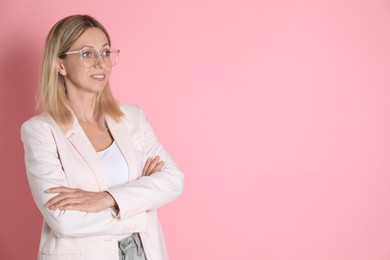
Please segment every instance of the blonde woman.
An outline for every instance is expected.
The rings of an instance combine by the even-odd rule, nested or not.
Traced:
[[[28,179],[33,197],[44,218],[39,250],[38,259],[78,259],[89,260],[144,259],[153,260],[168,259],[156,209],[174,200],[183,192],[183,175],[157,139],[146,117],[138,107],[117,104],[110,91],[109,79],[112,67],[117,63],[119,50],[112,49],[109,35],[103,25],[92,17],[84,15],[74,15],[60,20],[51,30],[46,40],[44,59],[42,70],[40,93],[40,103],[43,113],[30,119],[23,124],[21,130]]]

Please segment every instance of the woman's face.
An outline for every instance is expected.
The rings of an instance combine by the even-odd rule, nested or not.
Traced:
[[[105,65],[102,57],[98,57],[97,63],[90,67],[83,66],[80,61],[80,53],[69,54],[59,61],[59,67],[60,65],[59,73],[64,76],[66,86],[69,99],[73,94],[80,95],[91,93],[94,94],[101,92],[107,84],[111,73],[111,67]],[[81,50],[89,50],[93,49],[100,53],[105,50],[111,49],[110,48],[107,38],[103,31],[97,28],[90,28],[85,31],[77,40],[68,51],[69,52]],[[88,55],[88,52],[82,55]]]

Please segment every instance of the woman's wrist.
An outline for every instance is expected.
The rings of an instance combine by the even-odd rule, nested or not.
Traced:
[[[104,198],[104,202],[107,207],[107,208],[111,208],[109,207],[116,209],[114,208],[118,208],[117,204],[115,200],[109,192],[105,191],[106,195]]]

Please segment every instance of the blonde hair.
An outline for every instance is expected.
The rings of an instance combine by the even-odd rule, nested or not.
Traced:
[[[97,28],[103,31],[107,38],[111,47],[111,41],[107,31],[102,24],[92,17],[87,15],[73,15],[64,18],[57,22],[50,31],[46,39],[44,57],[42,66],[40,87],[39,94],[39,107],[50,115],[63,131],[66,131],[73,121],[73,113],[67,101],[66,88],[63,76],[58,72],[59,66],[58,60],[63,57],[76,40],[89,28]],[[118,122],[123,115],[118,104],[112,94],[108,83],[103,91],[98,94],[95,110],[95,117],[99,123],[99,127],[104,127],[104,118],[106,114]]]

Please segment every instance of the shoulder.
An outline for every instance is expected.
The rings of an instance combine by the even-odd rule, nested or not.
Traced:
[[[37,135],[46,135],[44,134],[53,132],[53,129],[58,129],[57,125],[55,123],[47,113],[42,113],[42,114],[34,116],[24,122],[21,126],[21,131],[22,137],[25,136],[34,134]]]
[[[144,113],[140,107],[135,105],[127,104],[120,104],[120,108],[124,115],[125,120],[133,121],[137,121],[142,122],[146,120],[146,117]]]
[[[46,113],[43,113],[32,117],[24,122],[23,123],[21,127],[22,129],[31,128],[40,128],[44,127],[45,124],[49,124],[51,123],[51,119],[50,118]]]
[[[136,115],[140,113],[142,113],[142,112],[139,106],[130,104],[121,104],[119,105],[122,112],[126,114],[124,115]]]

